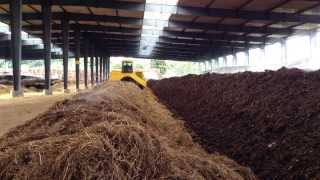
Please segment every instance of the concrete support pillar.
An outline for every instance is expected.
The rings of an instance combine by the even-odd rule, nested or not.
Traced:
[[[94,60],[95,52],[94,45],[91,46],[90,57],[90,71],[91,79],[90,77],[91,83],[92,88],[94,85]]]
[[[45,85],[44,94],[47,95],[52,95],[51,80],[51,39],[52,23],[52,19],[51,2],[48,0],[49,1],[44,1],[42,2],[43,24],[44,40],[43,38],[44,48],[44,55],[45,73]]]
[[[286,66],[287,64],[287,48],[286,43],[287,39],[286,38],[282,38],[284,39],[281,39],[281,60],[283,65]]]
[[[76,28],[75,31],[75,41],[76,45],[75,60],[75,66],[76,70],[75,68],[76,74],[76,90],[79,91],[80,89],[80,55],[81,57],[80,52],[80,32],[79,28]]]
[[[11,0],[10,5],[10,9],[11,17],[10,21],[11,33],[11,51],[13,70],[13,89],[11,93],[13,97],[16,97],[23,96],[23,90],[21,84],[21,69],[22,49],[21,37],[22,25],[22,0]]]
[[[85,49],[84,50],[84,83],[86,90],[88,87],[88,64],[89,48],[89,42],[86,38],[84,46]]]
[[[67,19],[63,18],[62,19],[62,25],[63,43],[63,73],[64,87],[64,91],[65,93],[69,93],[70,92],[68,88],[68,70],[69,52],[69,21]]]
[[[99,82],[99,57],[96,53],[95,64],[95,70],[96,80],[96,84],[100,83]]]
[[[102,79],[103,75],[103,56],[102,56],[98,59],[100,60],[99,63],[99,67],[100,65],[99,70],[100,70],[99,75],[99,82],[102,83],[103,81],[103,77]]]

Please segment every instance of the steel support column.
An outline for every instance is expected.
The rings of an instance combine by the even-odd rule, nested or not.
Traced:
[[[75,60],[75,64],[76,80],[76,90],[79,91],[80,89],[80,32],[79,28],[76,28],[75,31],[75,39],[76,45]]]
[[[96,69],[95,74],[96,72],[95,76],[96,74],[96,84],[99,84],[99,57],[96,53],[95,64],[96,67],[94,68]]]
[[[102,81],[105,81],[106,79],[106,58],[107,57],[103,56],[102,61],[102,73],[103,71],[102,76]]]
[[[309,62],[312,62],[313,61],[315,57],[313,56],[315,56],[315,52],[318,50],[316,50],[317,44],[317,31],[311,31],[310,34],[310,38],[309,36],[310,40],[310,49]]]
[[[99,82],[102,83],[103,81],[102,77],[104,76],[102,76],[103,72],[103,56],[101,56],[100,59],[99,66],[100,64],[100,68],[99,71],[100,69],[99,78]]]
[[[21,86],[21,64],[22,54],[21,56],[22,48],[21,36],[22,26],[22,0],[11,0],[10,6],[11,20],[10,24],[11,26],[11,34],[12,32],[11,39],[11,51],[12,55],[13,75],[13,89],[11,93],[13,97],[16,97],[23,96],[23,90]]]
[[[85,46],[84,55],[84,83],[86,90],[88,87],[88,64],[89,48],[89,42],[86,38],[85,43],[84,48]]]
[[[265,62],[266,60],[265,46],[264,46],[260,48],[261,54],[262,56],[261,61]]]
[[[223,67],[226,67],[227,65],[227,56],[224,56],[223,59]]]
[[[106,67],[105,71],[106,75],[105,76],[106,82],[108,79],[108,58],[106,55],[105,60],[105,69]]]
[[[287,64],[287,48],[286,43],[287,39],[285,38],[284,37],[281,41],[281,60],[283,65],[286,66]]]
[[[107,57],[107,80],[109,80],[110,76],[110,66],[111,62],[110,61],[110,57]]]
[[[250,66],[250,57],[249,50],[246,50],[245,52],[245,56],[247,64],[247,66]]]
[[[218,58],[214,58],[216,59],[213,59],[214,65],[214,69],[218,68],[219,66]]]
[[[204,67],[204,71],[207,72],[207,61],[203,61]]]
[[[91,79],[90,77],[91,83],[92,88],[94,85],[94,54],[95,54],[94,50],[94,46],[92,43],[90,54],[90,75]]]
[[[46,95],[50,95],[52,94],[51,81],[51,39],[52,23],[52,19],[51,4],[50,0],[46,1],[43,1],[42,3],[43,23],[43,27],[44,37],[43,41],[44,45],[44,54],[45,74],[45,85],[44,94]]]
[[[108,61],[109,63],[109,58],[110,57],[106,56],[106,80],[110,79],[108,78],[109,74],[109,66]]]
[[[211,71],[212,73],[215,67],[214,60],[214,59],[211,59],[210,63],[211,61]]]
[[[70,92],[68,88],[68,69],[69,51],[69,21],[67,19],[63,18],[62,19],[62,24],[63,42],[63,73],[64,87],[64,91],[65,93],[69,93]]]
[[[236,54],[232,54],[233,60],[233,66],[236,66],[237,64],[237,55]]]

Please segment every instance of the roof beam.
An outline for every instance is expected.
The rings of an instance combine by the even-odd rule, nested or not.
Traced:
[[[171,37],[183,37],[198,38],[196,39],[190,39],[186,41],[195,42],[209,42],[209,41],[213,42],[218,41],[216,42],[223,41],[240,41],[247,42],[245,41],[252,42],[263,43],[267,40],[273,42],[279,39],[275,38],[270,38],[250,37],[246,37],[235,35],[226,35],[214,34],[192,33],[186,33],[165,31],[162,36],[162,39],[170,39],[168,40],[175,39]],[[117,34],[95,33],[87,33],[87,37],[90,39],[121,39],[131,41],[139,41],[140,39],[140,35]],[[59,39],[62,37],[62,33],[53,33],[52,36],[55,39]],[[42,37],[42,33],[35,33],[32,35],[35,35],[39,37]],[[70,39],[74,39],[73,38],[75,34],[74,33],[70,33]]]
[[[122,39],[135,41],[140,40],[140,35],[136,34],[132,35],[124,34],[116,34],[98,33],[90,33],[90,32],[85,34],[85,38],[84,36],[81,37],[82,39],[86,38],[93,39],[113,39],[111,38],[118,39]],[[56,39],[62,38],[62,33],[52,33],[52,37]],[[75,33],[69,33],[69,39],[74,39],[75,35]],[[40,37],[44,36],[43,35],[42,33],[33,33],[33,35]]]
[[[129,28],[121,27],[114,27],[98,25],[85,25],[81,24],[77,25],[75,24],[71,24],[70,26],[70,30],[72,30],[76,28],[77,26],[82,31],[102,32],[117,33],[128,33],[137,34],[141,34],[141,29]],[[25,29],[29,31],[41,31],[42,25],[25,25],[24,28]],[[55,24],[51,26],[53,30],[61,30],[61,26],[56,24]]]
[[[278,28],[268,28],[254,27],[250,27],[246,26],[246,27],[230,25],[215,24],[201,23],[193,23],[193,24],[185,22],[172,21],[169,23],[169,27],[188,28],[207,30],[212,30],[228,32],[237,32],[252,33],[267,34],[265,33],[272,34],[286,35],[294,33],[293,32],[293,30],[284,29]],[[141,29],[128,28],[121,27],[121,28],[106,26],[96,25],[84,25],[80,24],[79,27],[82,31],[91,31],[100,32],[98,31],[107,32],[115,32],[120,33],[118,32],[139,34],[141,33]],[[42,25],[26,25],[23,27],[27,30],[32,31],[37,31],[41,30]],[[53,30],[59,30],[62,28],[58,25],[53,25]],[[72,23],[71,28],[72,30],[77,25],[73,24]]]
[[[213,47],[207,46],[178,46],[167,44],[158,44],[153,48],[155,49],[162,50],[164,51],[172,49],[182,51],[204,51],[208,50],[219,49],[219,47],[217,46]],[[234,47],[235,50],[242,50],[246,48],[240,47]]]
[[[52,19],[55,20],[60,20],[63,18],[67,18],[68,20],[79,21],[91,21],[108,22],[112,23],[129,24],[137,24],[142,25],[143,21],[144,20],[140,18],[128,17],[109,16],[103,15],[94,15],[79,13],[53,13],[52,15]],[[23,19],[26,20],[39,20],[42,18],[42,14],[40,13],[24,13],[23,15]]]
[[[147,59],[151,59],[164,60],[168,60],[183,61],[194,61],[194,62],[198,60],[198,57],[185,57],[166,55],[151,55],[147,57],[145,56],[137,55],[136,58]]]
[[[43,49],[32,49],[23,47],[22,50],[22,58],[23,60],[40,59],[38,60],[42,59],[43,61]],[[10,47],[5,47],[7,48],[0,48],[0,57],[2,58],[11,59],[10,56]],[[55,58],[59,55],[51,51],[51,57],[53,58]]]
[[[156,52],[154,53],[151,54],[153,55],[157,55],[155,56],[159,55],[164,56],[169,56],[176,57],[174,56],[179,57],[186,57],[184,58],[190,57],[201,56],[198,54],[184,54],[172,52],[170,53],[165,52],[167,53]]]
[[[224,33],[216,34],[203,33],[193,32],[181,32],[165,30],[162,35],[162,36],[169,37],[178,37],[197,38],[209,40],[226,41],[239,41],[258,42],[274,42],[279,41],[279,38],[266,38],[250,36],[245,36],[247,37],[237,35],[223,34]]]
[[[189,50],[209,49],[216,48],[229,48],[238,49],[242,50],[248,48],[244,46],[236,46],[232,44],[224,43],[222,44],[216,44],[209,46],[211,45],[192,45],[188,44]],[[179,44],[163,42],[157,42],[156,47],[161,46],[166,46],[177,49],[181,49],[183,51],[188,50],[188,48],[182,48],[186,46],[183,44]],[[262,46],[256,45],[251,45],[250,48],[257,48]],[[170,45],[172,46],[167,46]],[[186,50],[183,50],[184,49]]]
[[[279,21],[292,22],[311,23],[315,23],[320,24],[320,15],[302,15],[290,13],[282,13],[274,12],[266,13],[257,11],[239,10],[228,9],[214,8],[209,8],[189,7],[178,5],[180,6],[174,6],[164,5],[146,4],[146,11],[158,12],[158,11],[171,13],[173,14],[180,15],[203,16],[217,17],[228,18],[237,18],[249,20]]]
[[[172,49],[184,51],[216,51],[214,50],[218,51],[222,49],[234,50],[238,50],[241,51],[247,49],[244,47],[226,47],[215,45],[217,46],[195,46],[175,45],[162,43],[158,43],[155,47],[155,49],[165,50],[168,49]]]
[[[180,39],[176,39],[163,37],[159,37],[159,41],[156,43],[169,44],[175,44],[179,45],[180,44],[184,44],[198,46],[198,45],[203,46],[224,46],[239,47],[243,47],[250,46],[254,47],[255,46],[264,45],[262,44],[255,44],[235,42],[217,42],[198,40],[194,40]]]
[[[93,41],[98,39],[101,40],[105,40],[106,42],[111,41],[118,41],[122,42],[135,43],[139,42],[140,40],[136,38],[127,38],[123,37],[115,38],[107,38],[102,36],[99,38],[100,37],[92,38],[88,38]],[[51,39],[54,39],[52,40],[56,42],[58,41],[62,41],[62,37],[55,37]],[[74,38],[71,38],[70,40],[69,38],[69,42],[74,42]],[[84,40],[84,38],[80,38],[83,40]]]
[[[178,6],[165,5],[153,4],[147,4],[144,10],[145,3],[129,2],[117,2],[100,0],[90,1],[66,0],[52,0],[52,5],[81,6],[96,7],[103,8],[124,9],[129,10],[158,12],[158,11],[171,13],[179,15],[205,16],[218,17],[233,18],[237,18],[251,20],[262,20],[281,21],[290,22],[313,23],[320,23],[320,15],[305,15],[289,13],[283,13],[273,12],[267,13],[255,11],[241,10],[224,9],[218,8],[208,8],[190,7],[178,5]],[[40,5],[42,0],[24,0],[23,3],[33,5]],[[0,0],[0,4],[7,4],[11,1],[7,0]],[[305,0],[303,1],[317,2],[313,0]]]
[[[154,54],[159,53],[168,53],[166,54],[174,53],[184,55],[193,55],[197,54],[198,55],[203,54],[207,51],[204,50],[200,51],[181,51],[173,49],[168,50],[168,49],[164,51],[159,49],[154,49],[152,53]]]
[[[85,6],[92,7],[103,8],[122,9],[127,10],[144,11],[144,3],[130,2],[115,1],[95,0],[80,0],[82,1],[76,0],[50,0],[52,1],[52,5],[71,6]],[[23,0],[23,4],[37,5],[41,5],[42,0]],[[9,0],[0,0],[0,4],[7,4],[11,1]]]
[[[280,28],[266,28],[247,26],[232,25],[220,24],[198,23],[193,23],[177,21],[170,21],[169,24],[169,29],[170,27],[177,28],[188,28],[206,30],[211,30],[227,32],[236,32],[251,33],[266,34],[266,33],[283,35],[292,34],[293,30],[286,29]]]
[[[176,21],[168,21],[168,27],[188,28],[208,30],[212,30],[230,32],[258,33],[277,34],[287,35],[288,34],[292,34],[294,30],[290,30],[281,28],[271,28],[253,27],[245,26],[225,25],[221,24],[201,23],[195,23]],[[134,18],[115,17],[111,16],[92,15],[73,13],[67,13],[66,15],[69,20],[80,21],[80,20],[85,21],[92,21],[107,22],[125,24],[135,24],[142,25],[143,21],[142,19]],[[42,19],[41,14],[37,13],[25,13],[23,16],[25,20]],[[63,13],[53,13],[53,20],[60,20],[65,17]],[[155,22],[155,20],[145,20],[145,25],[153,25]],[[94,25],[91,26],[90,30],[95,30]],[[97,31],[102,28],[97,26]],[[320,24],[320,15],[319,18],[319,22]],[[162,21],[161,23],[166,23]],[[104,26],[105,28],[108,26]],[[0,15],[3,16],[5,15]]]

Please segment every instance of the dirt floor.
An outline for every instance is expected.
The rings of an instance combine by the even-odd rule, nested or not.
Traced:
[[[159,81],[150,81],[149,85],[160,99],[185,120],[187,125],[196,135],[198,142],[211,153],[219,152],[226,155],[249,167],[262,179],[282,179],[299,180],[320,179],[320,78],[320,71],[312,72],[306,72],[296,69],[283,69],[276,71],[271,71],[256,73],[249,72],[234,74],[219,74],[191,75],[179,78],[166,79]]]
[[[67,94],[56,94],[52,96],[44,96],[40,94],[36,93],[25,93],[27,97],[21,98],[12,98],[8,96],[2,96],[2,99],[0,99],[0,136],[9,131],[9,129],[13,128],[19,125],[24,124],[27,120],[31,120],[33,118],[49,109],[52,105],[59,101],[72,97],[73,93]]]
[[[23,124],[27,121],[32,119],[38,115],[44,112],[57,102],[70,98],[76,94],[76,89],[75,84],[71,82],[69,85],[70,93],[63,93],[63,82],[57,82],[52,86],[53,92],[53,96],[44,96],[42,90],[34,88],[24,88],[24,97],[20,98],[12,98],[10,94],[12,87],[11,85],[6,85],[0,84],[0,136],[7,132],[8,130],[17,126]],[[85,85],[81,84],[80,88],[84,91],[84,86]]]
[[[194,142],[185,127],[183,121],[174,118],[171,113],[162,105],[158,103],[152,93],[147,89],[142,90],[133,83],[109,82],[87,92],[78,94],[68,100],[61,101],[42,114],[24,124],[9,131],[0,138],[0,179],[4,180],[21,179],[38,179],[49,180],[53,179],[74,180],[95,179],[99,180],[108,179],[122,180],[127,179],[167,179],[204,180],[208,179],[235,180],[252,180],[257,179],[250,169],[239,165],[229,158],[216,154],[209,154],[202,149]]]

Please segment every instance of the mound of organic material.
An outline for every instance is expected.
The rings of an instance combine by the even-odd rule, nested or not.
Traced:
[[[128,179],[207,179],[256,179],[250,170],[223,156],[207,154],[193,142],[191,137],[186,131],[182,121],[173,119],[169,111],[155,101],[151,93],[146,90],[141,90],[133,84],[129,83],[113,82],[102,86],[90,92],[78,95],[72,99],[57,104],[45,113],[23,125],[12,130],[0,139],[0,180],[23,179],[61,180],[108,179],[117,179],[121,180]]]
[[[188,127],[194,132],[202,145],[210,152],[217,152],[225,154],[241,163],[250,167],[262,179],[320,179],[320,72],[305,72],[295,69],[282,69],[275,72],[271,71],[256,73],[249,72],[223,75],[219,74],[191,75],[180,78],[165,79],[160,81],[150,81],[149,85],[161,100],[184,118]]]
[[[45,86],[45,82],[44,79],[38,78],[40,77],[28,76],[22,75],[21,78],[21,82],[23,87],[35,91],[43,90]],[[11,75],[0,75],[0,85],[4,85],[9,86],[9,87],[13,85],[13,76]],[[54,85],[61,82],[61,80],[56,79],[52,79],[51,81],[51,85],[55,86]]]

